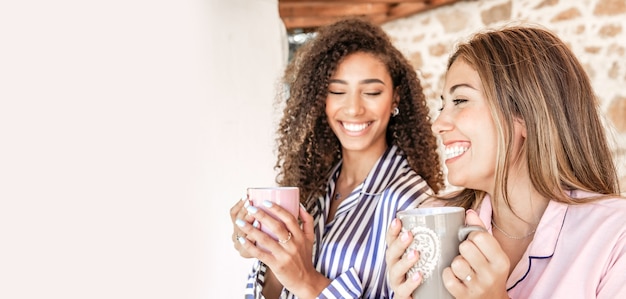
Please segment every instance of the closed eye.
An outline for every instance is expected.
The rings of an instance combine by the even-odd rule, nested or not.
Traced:
[[[330,90],[328,92],[330,93],[328,94],[339,95],[345,94],[345,92],[338,91],[334,91]]]
[[[469,100],[464,99],[460,99],[456,98],[458,99],[454,99],[451,101],[454,105],[455,106],[462,104],[468,101]],[[440,113],[445,108],[445,104],[443,104],[438,110]],[[442,98],[442,103],[443,101],[443,96]]]
[[[466,102],[468,101],[465,99],[453,99],[452,101],[454,105],[458,105]]]

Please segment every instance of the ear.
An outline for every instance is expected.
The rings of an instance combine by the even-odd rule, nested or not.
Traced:
[[[392,103],[392,109],[394,109],[398,107],[399,106],[400,98],[399,94],[396,89],[394,92]]]

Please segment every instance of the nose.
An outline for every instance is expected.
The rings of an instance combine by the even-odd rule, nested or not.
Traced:
[[[344,109],[346,114],[352,116],[360,115],[365,109],[364,110],[363,100],[360,94],[358,93],[351,93],[351,94],[346,102],[345,108]]]
[[[441,112],[436,118],[432,124],[431,127],[432,130],[435,135],[441,135],[448,131],[450,131],[453,125],[450,121],[448,115],[442,111]]]

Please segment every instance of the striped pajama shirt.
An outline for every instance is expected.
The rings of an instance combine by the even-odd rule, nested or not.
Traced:
[[[326,195],[308,203],[307,210],[314,218],[314,228],[316,236],[313,251],[313,258],[316,269],[331,280],[330,285],[317,298],[391,298],[391,291],[386,280],[385,252],[386,248],[385,238],[386,232],[397,211],[414,208],[428,198],[432,191],[423,179],[410,168],[405,158],[396,146],[390,146],[376,163],[363,183],[356,187],[350,195],[340,204],[332,221],[326,221],[331,199],[340,170],[341,162],[331,171]],[[261,291],[267,267],[257,260],[254,264],[246,286],[246,298],[263,298]],[[284,288],[280,298],[289,299],[297,297]]]

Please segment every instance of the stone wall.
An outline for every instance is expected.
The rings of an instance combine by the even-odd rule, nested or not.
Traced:
[[[396,46],[404,52],[421,75],[424,88],[435,112],[440,103],[439,96],[441,92],[447,59],[457,42],[465,39],[472,33],[486,27],[500,26],[511,23],[529,22],[542,25],[558,34],[571,48],[578,57],[590,76],[601,104],[601,109],[606,117],[607,129],[614,140],[613,146],[621,181],[622,191],[626,191],[626,1],[622,0],[484,0],[480,1],[463,1],[410,17],[388,23],[382,26],[392,38]]]

